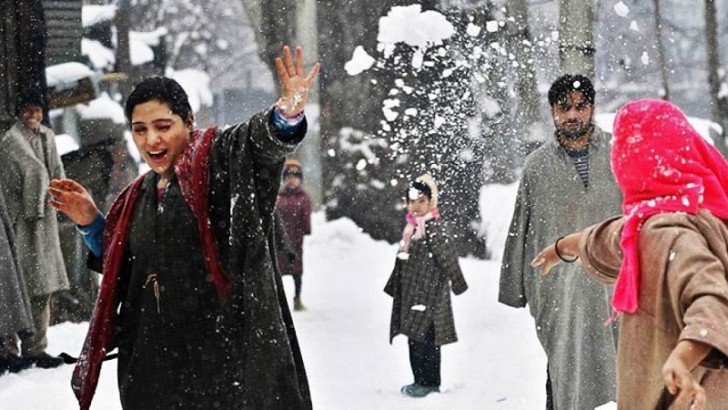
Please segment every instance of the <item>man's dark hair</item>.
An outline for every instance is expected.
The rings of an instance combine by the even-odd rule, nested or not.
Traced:
[[[136,86],[127,99],[125,106],[125,113],[127,120],[131,123],[132,112],[137,105],[155,100],[167,104],[170,108],[173,114],[179,115],[185,121],[192,116],[192,110],[186,93],[178,82],[166,77],[156,76],[145,79],[138,84]]]
[[[46,107],[45,99],[40,91],[34,88],[30,88],[23,91],[20,95],[16,104],[15,111],[16,116],[20,116],[20,114],[26,107],[31,106],[36,106],[45,109]]]
[[[595,99],[595,91],[592,82],[585,76],[578,74],[574,75],[570,74],[566,74],[556,79],[548,91],[548,98],[550,106],[552,107],[556,104],[566,100],[567,95],[573,92],[580,92],[588,103],[593,106]]]

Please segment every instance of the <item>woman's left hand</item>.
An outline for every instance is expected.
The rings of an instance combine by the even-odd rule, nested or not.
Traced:
[[[539,272],[542,276],[546,275],[556,266],[565,260],[560,257],[559,254],[564,255],[574,256],[573,260],[567,260],[567,262],[574,262],[578,260],[574,255],[578,255],[578,244],[581,237],[581,233],[577,232],[561,238],[556,241],[555,243],[548,246],[538,253],[538,255],[531,261],[530,265],[533,267],[540,267]],[[556,245],[560,246],[557,252]]]
[[[276,103],[277,107],[285,117],[294,117],[302,112],[308,100],[310,88],[313,83],[321,65],[317,62],[305,78],[303,50],[300,46],[296,47],[295,54],[295,65],[288,45],[283,47],[282,56],[275,59],[275,65],[278,78],[281,84],[281,89],[282,95]]]
[[[539,273],[543,276],[547,275],[555,266],[561,263],[561,259],[557,255],[555,251],[555,244],[551,244],[545,248],[531,261],[530,265],[535,268],[540,266]]]

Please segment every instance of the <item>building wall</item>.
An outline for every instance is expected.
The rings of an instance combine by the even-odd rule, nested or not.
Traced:
[[[7,1],[0,1],[0,56],[4,56],[0,60],[0,133],[4,133],[12,124],[14,120],[13,111],[15,96],[15,78],[16,78],[14,61],[15,57],[15,7],[15,3]]]
[[[82,0],[43,0],[43,5],[48,32],[48,41],[46,47],[46,59],[47,65],[52,65],[72,61],[80,61],[81,57],[81,39],[83,32],[81,17],[82,11]]]

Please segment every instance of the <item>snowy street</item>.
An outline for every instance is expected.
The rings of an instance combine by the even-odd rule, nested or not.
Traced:
[[[293,312],[313,396],[314,408],[327,410],[354,409],[537,409],[544,405],[545,356],[536,338],[532,320],[526,309],[512,309],[497,303],[499,260],[485,261],[468,258],[461,259],[461,265],[470,288],[464,295],[453,297],[456,326],[460,341],[442,349],[442,393],[419,399],[408,398],[399,392],[400,387],[411,382],[406,338],[399,335],[391,346],[388,341],[391,300],[382,290],[393,265],[396,247],[381,241],[374,241],[347,219],[325,222],[321,213],[314,215],[313,235],[305,242],[303,297],[308,309],[304,312]],[[73,366],[49,370],[33,369],[0,377],[0,404],[1,409],[61,410],[78,408],[69,383]],[[49,353],[67,352],[75,356],[79,351],[87,328],[87,324],[62,324],[49,329]],[[116,381],[116,361],[109,361],[102,369],[99,387],[91,408],[106,410],[120,409]],[[503,206],[502,195],[513,196],[513,187],[493,187],[499,191],[490,197],[501,198],[499,209],[483,208],[491,214],[492,244],[501,247],[511,210]],[[284,277],[286,292],[292,295],[293,285],[290,277]]]

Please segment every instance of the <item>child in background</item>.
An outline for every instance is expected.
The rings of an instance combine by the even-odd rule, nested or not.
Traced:
[[[467,290],[467,284],[458,264],[458,256],[445,226],[441,221],[437,206],[438,196],[437,187],[430,174],[424,174],[410,184],[406,199],[408,212],[407,220],[393,272],[384,289],[393,299],[390,333],[390,343],[398,333],[408,336],[410,362],[415,382],[401,388],[401,393],[413,397],[423,397],[433,392],[438,392],[441,381],[440,369],[441,361],[440,345],[457,342],[450,296],[451,282],[453,291],[457,296]]]
[[[276,207],[286,234],[294,251],[293,257],[282,248],[278,248],[278,265],[282,275],[291,275],[294,281],[295,289],[295,295],[293,301],[295,311],[302,311],[306,309],[301,299],[303,267],[303,250],[304,236],[311,234],[311,224],[312,202],[311,197],[302,186],[303,176],[302,166],[298,160],[289,159],[284,162],[283,177],[283,183],[278,193]]]
[[[614,218],[558,240],[538,254],[531,266],[540,266],[544,275],[559,263],[579,260],[594,277],[606,283],[615,283],[612,306],[621,316],[617,369],[618,408],[631,409],[704,408],[725,410],[728,400],[728,308],[728,162],[695,131],[679,108],[663,100],[640,100],[626,104],[615,116],[612,167],[618,184],[623,193],[623,216]]]

